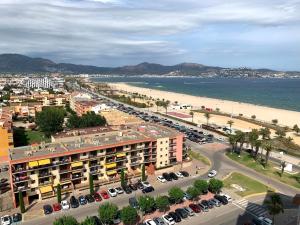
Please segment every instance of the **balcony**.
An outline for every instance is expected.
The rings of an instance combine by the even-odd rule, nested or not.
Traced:
[[[44,177],[48,177],[53,175],[49,172],[47,170],[46,172],[42,172],[40,171],[38,175],[39,178]]]
[[[83,176],[83,174],[73,174],[71,180],[81,179]]]

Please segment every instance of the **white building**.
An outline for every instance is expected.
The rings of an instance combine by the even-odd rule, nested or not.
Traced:
[[[65,78],[53,77],[55,78],[43,77],[41,78],[37,77],[35,78],[28,78],[24,80],[24,85],[28,88],[48,89],[53,89],[58,88],[63,86],[65,80],[63,79]]]

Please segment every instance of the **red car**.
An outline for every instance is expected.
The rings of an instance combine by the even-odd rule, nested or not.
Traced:
[[[54,203],[56,204],[52,204],[54,205],[52,206],[54,211],[60,211],[61,209],[61,204],[59,203]]]
[[[194,204],[189,204],[189,207],[196,213],[200,213],[201,211],[201,209],[198,205]]]
[[[103,199],[109,199],[110,198],[107,192],[103,190],[103,191],[100,192],[101,195]]]
[[[94,195],[93,196],[96,202],[100,202],[102,199],[99,193],[94,193]]]

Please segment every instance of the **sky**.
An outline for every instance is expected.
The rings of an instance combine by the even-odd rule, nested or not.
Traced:
[[[0,53],[17,53],[35,57],[41,57],[50,59],[56,62],[61,62],[102,66],[116,66],[137,64],[143,62],[150,62],[171,65],[184,62],[191,62],[214,66],[235,67],[268,68],[282,70],[300,70],[300,0],[135,0],[0,0]]]

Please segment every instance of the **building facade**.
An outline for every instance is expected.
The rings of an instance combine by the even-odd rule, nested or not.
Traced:
[[[65,132],[54,137],[53,143],[22,147],[11,149],[10,153],[11,181],[11,185],[15,207],[18,205],[18,193],[22,192],[26,204],[30,203],[34,200],[54,197],[57,185],[60,184],[62,188],[62,193],[72,192],[75,189],[85,189],[89,187],[89,176],[93,176],[95,186],[99,186],[118,181],[120,180],[120,174],[123,169],[126,174],[128,179],[140,176],[141,172],[141,165],[145,165],[148,173],[154,173],[155,169],[173,165],[182,162],[182,157],[183,135],[171,129],[151,124],[144,124],[127,127],[123,126],[116,130],[109,128],[102,130],[98,128],[87,130],[78,130]]]
[[[0,161],[6,161],[8,160],[9,150],[11,148],[14,146],[13,136],[12,121],[12,114],[8,109],[4,109],[0,108]]]

